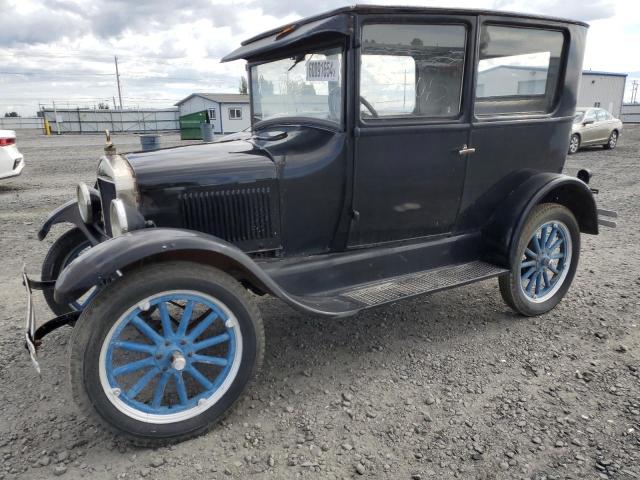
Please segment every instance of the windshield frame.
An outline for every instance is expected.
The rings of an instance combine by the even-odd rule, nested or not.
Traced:
[[[248,62],[246,67],[248,79],[250,100],[249,104],[250,108],[250,113],[251,129],[256,130],[270,125],[279,124],[304,124],[317,125],[337,131],[345,131],[347,120],[348,109],[347,108],[348,89],[347,76],[347,65],[349,58],[346,40],[336,40],[335,38],[325,42],[316,42],[289,49],[276,55],[258,61]],[[267,119],[256,120],[254,113],[254,93],[252,88],[254,67],[290,58],[303,53],[310,54],[332,48],[336,48],[340,49],[342,57],[341,66],[341,110],[340,121],[325,119],[309,116],[304,116],[296,115],[272,117]]]

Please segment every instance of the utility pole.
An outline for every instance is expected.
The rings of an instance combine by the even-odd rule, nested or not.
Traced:
[[[115,64],[116,75],[118,92],[119,98],[119,102],[120,110],[122,110],[122,100],[121,89],[119,73],[118,66],[118,60],[117,56],[114,56]]]
[[[631,103],[636,103],[637,99],[638,88],[640,84],[637,80],[633,80],[632,84]]]

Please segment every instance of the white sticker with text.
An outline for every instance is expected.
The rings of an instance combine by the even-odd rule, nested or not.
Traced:
[[[339,81],[340,61],[336,59],[331,60],[311,60],[306,63],[306,81]]]

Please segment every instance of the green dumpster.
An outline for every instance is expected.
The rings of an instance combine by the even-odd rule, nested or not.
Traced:
[[[202,136],[200,124],[207,122],[207,111],[202,111],[186,115],[180,117],[180,131],[182,140],[201,140]]]

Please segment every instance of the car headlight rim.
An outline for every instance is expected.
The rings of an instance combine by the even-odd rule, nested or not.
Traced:
[[[85,183],[81,182],[82,183],[78,183],[76,190],[78,207],[81,218],[84,223],[89,224],[93,222],[93,208],[91,194],[88,187]]]
[[[111,232],[113,237],[121,235],[129,231],[129,226],[127,214],[124,202],[120,199],[115,199],[111,201],[110,210],[110,218]]]

